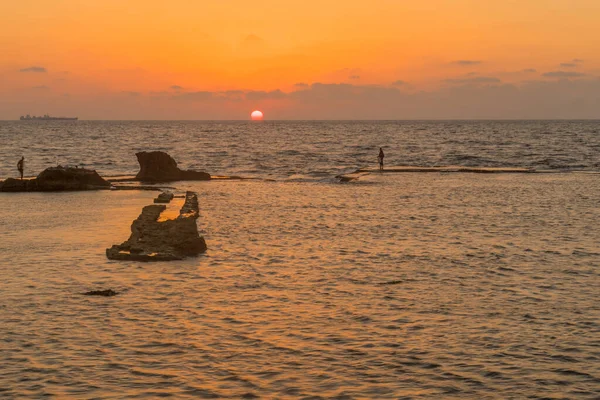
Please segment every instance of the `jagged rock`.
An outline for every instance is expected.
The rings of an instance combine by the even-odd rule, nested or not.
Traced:
[[[115,295],[119,294],[111,289],[106,289],[108,290],[96,290],[83,293],[83,295],[92,296],[101,296],[108,297],[117,296]]]
[[[144,207],[139,217],[133,221],[131,228],[132,233],[129,239],[120,245],[114,245],[106,251],[107,258],[115,260],[142,261],[166,261],[179,260],[205,252],[207,248],[204,238],[199,235],[196,222],[199,215],[197,195],[192,192],[187,192],[185,202],[177,219],[158,221],[161,213],[166,209],[166,205],[151,205]]]
[[[155,151],[151,152],[140,152],[136,153],[137,158],[140,165],[140,170],[135,178],[140,181],[157,182],[181,181],[186,180],[211,180],[211,175],[205,172],[186,170],[182,170],[177,166],[177,162],[167,153],[160,151]]]
[[[4,183],[0,188],[1,192],[51,191],[74,191],[89,190],[110,189],[111,184],[98,175],[96,171],[82,168],[66,167],[59,166],[48,168],[40,173],[35,179],[25,179],[23,180],[11,178],[6,179]]]

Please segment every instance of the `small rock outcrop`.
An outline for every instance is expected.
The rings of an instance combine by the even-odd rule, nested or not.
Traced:
[[[170,203],[170,201],[174,198],[174,194],[170,192],[163,192],[158,195],[157,198],[154,199],[154,203]]]
[[[139,217],[133,221],[131,228],[132,233],[129,239],[120,245],[114,245],[106,251],[107,258],[114,260],[141,261],[147,262],[154,261],[166,261],[179,260],[205,252],[207,248],[204,238],[199,235],[196,222],[199,216],[198,200],[196,194],[188,191],[185,197],[185,201],[177,218],[159,221],[160,214],[166,209],[166,205],[160,204],[155,204],[144,207]]]
[[[105,290],[95,290],[83,293],[83,295],[90,296],[99,296],[110,297],[115,296],[119,293],[111,289],[107,289]]]
[[[36,178],[23,180],[11,178],[6,179],[0,188],[0,191],[5,192],[49,191],[74,191],[91,190],[110,189],[111,185],[108,181],[104,180],[96,171],[82,168],[68,167],[57,166],[48,168],[41,172]]]
[[[155,151],[151,152],[140,152],[136,153],[137,158],[140,165],[140,170],[136,176],[136,180],[151,182],[166,182],[192,180],[211,180],[211,175],[205,172],[189,170],[182,170],[177,166],[177,162],[167,153],[160,151]]]

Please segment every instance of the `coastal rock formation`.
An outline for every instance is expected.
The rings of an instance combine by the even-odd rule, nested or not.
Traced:
[[[108,259],[117,260],[140,261],[166,261],[179,260],[205,252],[207,248],[204,238],[199,235],[196,222],[199,215],[197,194],[187,191],[185,201],[177,218],[159,221],[160,214],[166,209],[166,205],[155,204],[144,207],[139,217],[133,221],[131,228],[132,233],[129,239],[120,245],[114,245],[105,251]]]
[[[74,191],[91,190],[110,189],[111,184],[98,175],[96,171],[82,168],[68,167],[57,166],[48,168],[40,173],[36,178],[23,180],[11,178],[6,179],[0,187],[0,191],[5,192],[47,191]]]
[[[211,180],[210,174],[204,172],[189,170],[182,170],[177,166],[177,162],[167,153],[160,151],[154,151],[152,152],[140,152],[136,153],[137,158],[140,165],[140,170],[136,176],[136,180],[152,182],[164,182],[190,180]]]
[[[26,179],[22,180],[13,178],[7,178],[4,182],[0,182],[0,192],[19,192],[34,191],[38,188],[34,179]]]

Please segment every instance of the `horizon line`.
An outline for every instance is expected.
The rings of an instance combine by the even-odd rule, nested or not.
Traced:
[[[75,124],[82,121],[85,122],[146,122],[150,121],[157,122],[167,122],[171,121],[186,122],[249,122],[253,123],[278,122],[373,122],[401,122],[428,121],[432,122],[441,121],[538,121],[600,121],[600,116],[592,118],[417,118],[413,119],[409,118],[403,119],[373,119],[369,118],[365,119],[267,119],[259,121],[255,121],[248,119],[84,119],[80,118],[72,121],[58,120],[44,121],[46,120],[38,120],[24,121],[17,119],[0,119],[0,122],[42,123],[55,122],[65,122]]]

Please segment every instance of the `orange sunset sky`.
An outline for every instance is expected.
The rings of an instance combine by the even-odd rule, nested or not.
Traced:
[[[252,109],[263,109],[266,119],[408,119],[437,118],[600,118],[600,0],[500,0],[492,2],[477,0],[355,0],[251,1],[231,0],[209,1],[188,0],[154,1],[19,0],[0,4],[0,119],[14,119],[26,113],[80,116],[84,119],[248,119]]]

